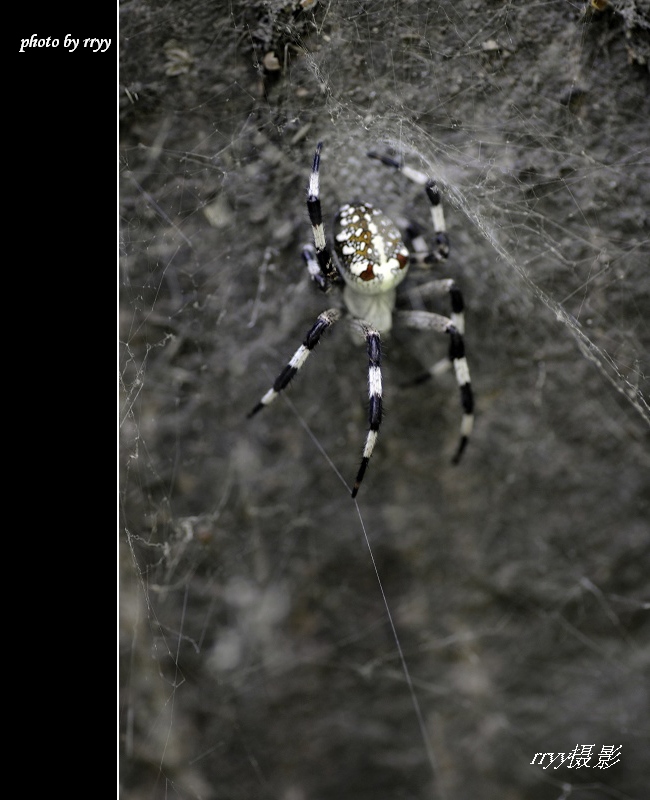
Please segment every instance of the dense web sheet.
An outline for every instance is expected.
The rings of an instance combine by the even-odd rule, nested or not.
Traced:
[[[120,362],[121,400],[121,779],[124,798],[504,798],[641,798],[648,745],[647,705],[649,528],[650,176],[649,3],[491,2],[135,2],[122,4]],[[245,420],[328,300],[310,285],[299,252],[311,235],[305,204],[311,158],[322,139],[321,195],[327,227],[342,201],[371,201],[402,225],[431,226],[426,200],[419,189],[365,155],[382,149],[436,178],[443,195],[452,253],[435,277],[454,277],[468,301],[466,344],[477,400],[476,429],[461,466],[451,467],[460,414],[452,374],[405,389],[410,379],[445,355],[445,343],[418,332],[397,333],[384,343],[385,421],[355,509],[347,486],[357,466],[366,426],[366,355],[341,329],[328,332],[284,400]],[[592,760],[582,768],[532,763],[535,756],[594,744]],[[618,763],[598,768],[602,747],[620,746]],[[447,314],[444,298],[426,306]]]

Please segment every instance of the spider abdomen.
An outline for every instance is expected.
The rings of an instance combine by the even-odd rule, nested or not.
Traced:
[[[346,204],[339,209],[334,224],[334,247],[338,257],[341,274],[347,285],[356,292],[367,294],[383,294],[397,286],[406,277],[409,263],[409,254],[398,227],[382,212],[368,203],[355,205]]]

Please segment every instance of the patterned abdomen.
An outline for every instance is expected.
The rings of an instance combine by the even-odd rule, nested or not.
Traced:
[[[346,204],[339,209],[334,225],[334,237],[335,249],[343,277],[346,283],[356,291],[368,294],[383,293],[398,285],[406,276],[409,263],[409,253],[395,224],[382,212],[369,204],[350,205]]]

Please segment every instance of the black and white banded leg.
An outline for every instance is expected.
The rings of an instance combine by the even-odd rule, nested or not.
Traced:
[[[412,301],[416,297],[421,300],[425,300],[434,297],[448,295],[451,307],[451,321],[461,335],[465,334],[464,310],[465,308],[463,296],[456,282],[452,279],[435,279],[422,284],[411,290],[408,294]]]
[[[352,498],[355,498],[358,492],[376,443],[382,419],[382,394],[381,353],[381,344],[379,332],[359,320],[353,320],[353,325],[359,325],[366,339],[369,360],[368,371],[368,387],[369,403],[368,412],[369,428],[364,447],[362,458],[351,493]]]
[[[403,164],[389,156],[381,154],[375,151],[371,151],[366,155],[400,172],[407,178],[418,185],[424,187],[430,205],[432,224],[434,231],[434,249],[430,250],[418,240],[418,236],[412,236],[411,241],[417,261],[421,254],[428,251],[424,259],[425,263],[437,262],[446,260],[449,254],[450,245],[446,229],[444,214],[440,193],[436,183],[425,173]]]
[[[282,390],[283,391],[305,363],[308,357],[319,341],[324,332],[341,317],[341,312],[337,309],[329,309],[319,315],[316,321],[307,334],[302,344],[296,351],[288,363],[276,379],[272,387],[248,414],[249,418],[274,401]]]
[[[363,334],[366,340],[369,360],[368,377],[369,408],[368,412],[369,426],[362,457],[351,494],[354,499],[358,492],[376,443],[382,419],[382,399],[381,346],[379,332],[362,321],[353,318],[350,323]],[[301,345],[276,379],[272,387],[249,413],[249,418],[274,401],[304,365],[308,357],[326,330],[342,317],[338,309],[330,309],[320,314]]]
[[[307,206],[312,229],[315,251],[308,247],[303,249],[303,257],[306,263],[311,277],[322,291],[327,292],[332,286],[341,282],[341,277],[333,262],[332,256],[327,242],[323,223],[320,199],[319,171],[320,167],[320,155],[323,142],[319,142],[315,152],[308,190]]]
[[[449,335],[450,339],[449,358],[454,370],[456,380],[460,390],[461,404],[463,415],[461,420],[459,444],[452,460],[454,464],[458,464],[472,432],[474,416],[474,403],[468,364],[466,359],[463,336],[454,324],[451,319],[434,313],[423,311],[397,311],[395,315],[395,320],[406,327],[421,330],[431,330]]]
[[[464,302],[461,291],[453,279],[441,279],[429,281],[409,291],[408,295],[411,303],[416,307],[428,298],[445,295],[449,295],[451,307],[450,320],[461,335],[465,335]],[[439,360],[429,367],[428,370],[402,385],[417,385],[446,372],[453,364],[451,352],[447,358]]]

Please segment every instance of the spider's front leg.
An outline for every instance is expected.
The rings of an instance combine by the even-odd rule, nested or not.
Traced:
[[[303,256],[311,277],[323,292],[327,292],[332,286],[341,284],[341,278],[334,264],[326,238],[322,217],[320,198],[319,171],[320,167],[320,155],[323,142],[319,142],[316,149],[308,189],[307,207],[312,227],[314,247],[304,247]]]
[[[474,401],[468,364],[466,359],[463,336],[451,319],[434,313],[423,311],[397,311],[395,315],[395,321],[407,327],[422,330],[430,330],[448,335],[450,339],[449,359],[453,367],[460,392],[461,404],[463,413],[460,430],[460,440],[455,454],[452,460],[454,464],[458,463],[467,444],[473,427],[474,413]]]
[[[260,400],[247,416],[250,418],[276,399],[280,392],[284,390],[304,364],[325,331],[341,317],[341,313],[338,309],[332,308],[321,313],[314,324],[309,330],[302,344],[296,351],[288,363],[276,379],[272,387]]]
[[[369,405],[368,413],[369,427],[363,452],[362,458],[351,494],[352,498],[356,497],[365,473],[377,439],[382,419],[382,385],[381,362],[381,345],[379,332],[360,320],[353,320],[352,324],[360,329],[366,339],[369,360],[368,371],[368,383]]]

